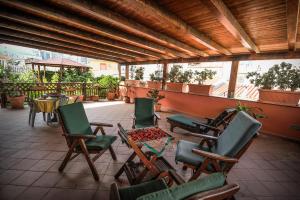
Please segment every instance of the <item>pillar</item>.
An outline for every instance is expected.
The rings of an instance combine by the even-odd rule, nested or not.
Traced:
[[[164,62],[166,63],[163,63],[163,73],[162,88],[164,91],[165,87],[167,79],[168,67],[168,63]]]
[[[227,97],[230,98],[234,98],[235,91],[236,85],[237,76],[238,72],[239,61],[232,61],[230,77],[228,90],[228,94]]]
[[[118,72],[119,80],[121,80],[121,65],[122,64],[118,63]]]
[[[126,64],[125,75],[125,79],[129,79],[129,66],[130,65]]]

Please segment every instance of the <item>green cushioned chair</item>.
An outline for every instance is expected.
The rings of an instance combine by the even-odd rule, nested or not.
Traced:
[[[186,167],[189,167],[193,169],[193,175],[190,180],[193,180],[200,176],[202,172],[210,173],[218,171],[228,172],[232,167],[238,160],[250,145],[254,137],[257,133],[261,127],[261,123],[256,120],[241,110],[234,118],[231,122],[219,137],[215,137],[201,134],[196,135],[203,138],[202,142],[199,144],[182,140],[178,142],[175,158],[176,162],[180,162],[184,163]],[[204,142],[208,144],[208,148],[203,146]]]
[[[154,112],[154,100],[150,98],[135,98],[135,109],[133,119],[133,124],[132,128],[144,128],[153,126],[157,126],[158,120],[160,118],[158,114]]]
[[[219,127],[223,126],[223,128],[227,128],[226,127],[232,118],[236,113],[236,109],[234,108],[228,108],[230,109],[226,109],[216,117],[212,119],[213,118],[196,119],[179,114],[173,115],[167,117],[167,122],[170,123],[170,131],[173,132],[175,127],[179,127],[183,129],[187,130],[193,133],[198,133],[205,134],[210,131],[212,130],[207,127],[208,126],[215,127]]]
[[[113,158],[116,161],[116,156],[111,145],[118,138],[115,136],[106,135],[103,127],[111,127],[114,125],[103,123],[89,123],[82,103],[78,102],[72,104],[61,106],[58,109],[60,120],[62,124],[63,134],[65,136],[69,149],[58,171],[63,171],[69,160],[71,160],[78,156],[81,152],[84,154],[87,161],[95,179],[95,180],[99,180],[99,176],[93,162],[99,158],[108,148]],[[96,154],[94,158],[91,159],[89,154]],[[100,129],[102,135],[96,135]],[[91,125],[96,127],[94,131],[92,130]],[[74,156],[71,155],[75,152]]]
[[[117,183],[112,184],[111,189],[110,196],[110,200],[173,200],[194,199],[198,199],[212,197],[216,199],[223,199],[232,197],[239,189],[239,186],[235,184],[225,185],[226,181],[225,176],[221,173],[215,173],[197,180],[185,183],[181,177],[173,171],[171,173],[174,177],[176,181],[177,185],[173,187],[169,188],[165,183],[163,179],[155,180],[137,185],[125,188],[118,189]]]

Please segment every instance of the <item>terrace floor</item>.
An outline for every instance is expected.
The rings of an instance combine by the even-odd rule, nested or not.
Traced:
[[[82,199],[89,200],[96,199],[100,200],[108,199],[110,184],[115,181],[113,176],[130,154],[129,149],[118,140],[113,146],[117,154],[118,161],[113,161],[108,152],[96,162],[101,181],[95,182],[83,157],[79,157],[69,163],[63,173],[58,173],[58,168],[67,149],[60,127],[49,127],[42,119],[42,115],[37,114],[35,127],[31,128],[28,124],[28,107],[23,110],[0,109],[0,200],[13,199],[31,200],[40,199],[51,200],[69,199],[76,200]],[[229,182],[234,182],[239,184],[241,188],[235,199],[257,199],[261,200],[278,199],[300,199],[300,144],[278,138],[264,135],[260,135],[241,159],[239,163],[232,169],[228,177]],[[90,121],[100,121],[114,124],[114,128],[106,128],[107,134],[117,135],[116,123],[120,122],[126,128],[130,128],[132,124],[130,115],[133,111],[133,105],[116,102],[85,103],[86,112]],[[172,148],[168,149],[165,156],[185,178],[190,175],[189,171],[185,172],[181,170],[182,164],[175,164],[174,160],[176,145],[174,144]],[[185,135],[186,131],[175,129],[178,134],[173,134],[178,139],[196,140],[192,137]],[[162,120],[158,124],[163,129],[168,130],[166,119],[167,113],[161,113]],[[126,177],[121,178],[120,185],[127,185]]]

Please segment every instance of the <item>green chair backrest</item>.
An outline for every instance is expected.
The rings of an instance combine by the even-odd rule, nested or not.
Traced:
[[[77,102],[79,103],[67,104],[69,105],[60,106],[58,109],[60,116],[61,116],[63,125],[67,133],[65,134],[71,134],[69,135],[76,134],[89,134],[87,135],[93,134],[93,132],[88,121],[83,105],[81,102]]]
[[[215,146],[212,148],[212,152],[222,155],[231,157],[235,157],[252,138],[256,135],[259,130],[261,126],[261,123],[246,113],[240,110],[231,122],[219,137],[217,142]]]
[[[141,123],[141,124],[145,123],[150,122],[152,121],[154,124],[154,100],[150,98],[135,98],[135,115],[136,119],[135,119],[137,124]]]

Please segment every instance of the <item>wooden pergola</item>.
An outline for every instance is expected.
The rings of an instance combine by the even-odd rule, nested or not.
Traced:
[[[231,79],[229,89],[229,94],[233,94],[239,61],[246,60],[291,59],[300,58],[300,52],[296,50],[300,47],[299,22],[299,0],[168,0],[103,0],[99,1],[85,0],[46,0],[42,1],[24,0],[0,0],[0,42],[94,58],[113,61],[127,66],[126,75],[128,79],[128,66],[136,64],[159,63],[164,64],[164,72],[166,72],[168,63],[226,61],[232,61]]]
[[[55,67],[60,69],[59,72],[60,70],[59,76],[60,74],[60,81],[62,78],[63,72],[65,68],[72,68],[79,69],[83,72],[88,70],[89,68],[89,67],[80,63],[73,61],[69,59],[61,58],[54,58],[50,59],[44,60],[33,59],[27,60],[26,63],[27,64],[32,66],[32,71],[35,71],[35,66],[37,66],[37,70],[38,80],[41,80],[39,81],[43,82],[43,80],[41,77],[41,67],[43,67],[44,76],[45,78],[46,68],[47,67]]]

